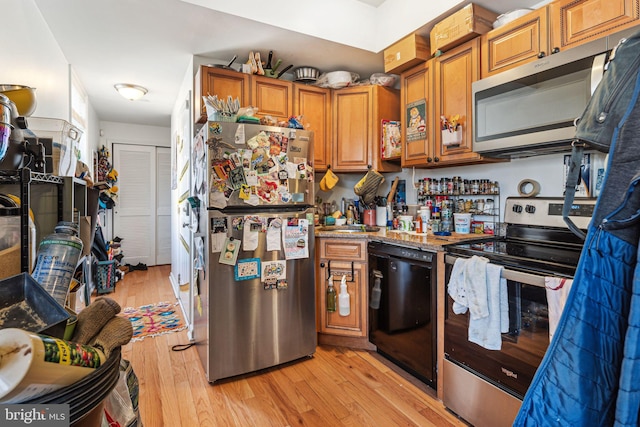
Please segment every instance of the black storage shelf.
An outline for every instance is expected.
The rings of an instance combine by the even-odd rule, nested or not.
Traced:
[[[29,214],[31,202],[31,185],[47,184],[56,186],[57,192],[57,207],[58,221],[63,221],[63,192],[64,178],[49,174],[34,172],[27,168],[15,170],[0,170],[0,184],[15,184],[20,186],[20,199],[21,203],[20,207],[21,241],[21,267],[20,271],[30,273],[29,254]]]

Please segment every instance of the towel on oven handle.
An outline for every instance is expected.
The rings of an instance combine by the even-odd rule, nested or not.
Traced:
[[[501,333],[508,332],[509,324],[507,285],[506,279],[501,278],[503,267],[489,263],[487,258],[474,256],[468,259],[458,258],[454,264],[448,284],[448,293],[452,298],[454,302],[452,307],[455,314],[465,314],[468,308],[470,314],[468,340],[490,350],[500,350],[502,342]]]
[[[448,285],[448,293],[454,301],[453,308],[454,313],[459,314],[464,314],[469,309],[471,319],[479,319],[489,315],[487,303],[486,272],[486,266],[489,260],[475,255],[467,259],[461,258],[457,258],[451,273]]]
[[[559,277],[545,277],[545,285],[548,304],[549,332],[549,342],[551,342],[553,336],[564,308],[573,280]]]

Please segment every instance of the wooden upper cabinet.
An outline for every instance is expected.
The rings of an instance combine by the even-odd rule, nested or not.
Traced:
[[[472,82],[479,80],[480,70],[479,62],[480,44],[480,38],[475,38],[453,49],[434,59],[435,79],[435,91],[434,124],[437,128],[435,133],[434,160],[435,165],[445,165],[469,163],[482,160],[481,156],[472,150],[473,137],[472,130],[473,123],[472,114]],[[456,145],[443,145],[441,133],[439,117],[444,116],[448,119],[459,114],[459,121],[462,128],[462,141]]]
[[[522,17],[484,34],[481,38],[481,56],[482,78],[495,74],[550,54],[549,45],[548,14],[548,7],[543,7],[529,13]]]
[[[393,172],[401,170],[400,162],[392,163],[381,159],[381,140],[382,128],[381,119],[400,120],[400,96],[398,90],[376,85],[365,85],[345,88],[333,91],[332,100],[333,116],[333,151],[331,167],[335,172],[352,172],[367,171],[370,167],[380,172]]]
[[[405,71],[401,75],[401,91],[402,139],[403,143],[402,150],[402,167],[419,166],[423,167],[427,164],[433,162],[434,128],[432,124],[433,118],[433,59]],[[413,114],[415,124],[408,131],[408,125]]]
[[[203,123],[207,121],[207,115],[202,96],[215,95],[222,99],[226,100],[229,95],[234,99],[238,98],[242,107],[250,105],[249,75],[230,70],[202,65],[196,74],[194,88],[194,122]]]
[[[279,121],[287,121],[293,112],[293,82],[266,77],[253,75],[251,77],[251,104],[259,109],[257,115],[259,117],[270,116]]]
[[[600,38],[639,24],[639,16],[640,0],[557,0],[549,5],[549,14],[551,22],[551,46],[562,50],[585,43],[596,38]]]
[[[294,83],[293,87],[294,93],[294,98],[293,115],[297,116],[302,115],[303,124],[307,130],[313,131],[314,135],[314,160],[313,165],[315,171],[323,171],[327,169],[327,165],[331,162],[332,145],[331,124],[331,89]]]

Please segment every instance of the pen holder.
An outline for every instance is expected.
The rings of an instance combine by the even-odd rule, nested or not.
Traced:
[[[447,129],[441,131],[442,135],[442,145],[446,146],[455,145],[460,145],[462,141],[462,127],[460,126],[456,131],[450,131]]]

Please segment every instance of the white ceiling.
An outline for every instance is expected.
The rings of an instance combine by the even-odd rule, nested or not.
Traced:
[[[35,0],[55,39],[84,86],[100,120],[170,127],[170,116],[188,65],[194,54],[212,58],[210,62],[225,63],[237,54],[236,65],[247,61],[249,51],[259,51],[265,61],[269,50],[274,50],[274,60],[282,57],[283,67],[288,64],[315,66],[322,71],[347,70],[358,73],[363,78],[383,70],[382,49],[406,34],[415,31],[426,36],[440,12],[430,15],[421,12],[417,22],[415,11],[402,9],[410,0],[300,0],[296,2],[273,0],[267,3],[260,0],[244,0],[237,2],[221,0]],[[541,0],[482,0],[476,2],[498,13],[523,7],[535,7]],[[114,83],[136,83],[150,90],[142,100],[134,102],[124,100],[113,89]],[[380,32],[388,16],[393,17],[393,32]],[[468,3],[449,0],[454,10]],[[403,22],[411,22],[414,28],[401,29]],[[430,1],[420,7],[436,10]],[[381,40],[380,33],[393,39]]]

